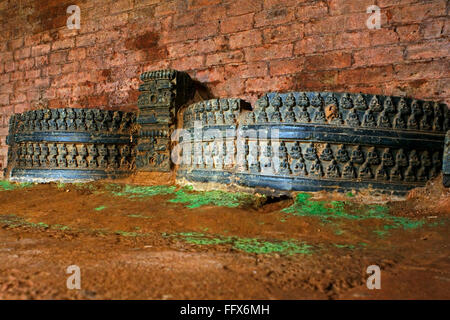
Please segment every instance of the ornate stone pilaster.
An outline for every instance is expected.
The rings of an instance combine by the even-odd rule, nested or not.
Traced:
[[[175,127],[176,115],[178,109],[188,101],[193,98],[195,91],[193,82],[187,73],[174,70],[159,70],[143,73],[140,78],[143,82],[140,86],[139,90],[141,93],[138,99],[139,114],[137,120],[138,125],[140,126],[138,142],[138,152],[136,160],[137,171],[171,171],[171,161],[170,157],[171,149],[171,135]]]

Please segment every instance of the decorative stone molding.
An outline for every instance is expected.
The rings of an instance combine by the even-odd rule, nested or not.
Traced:
[[[385,192],[403,194],[409,189],[423,185],[441,172],[444,134],[449,122],[447,107],[441,104],[404,98],[334,93],[269,93],[257,101],[254,111],[242,114],[235,134],[222,135],[220,139],[204,135],[193,135],[193,140],[182,139],[183,159],[177,176],[190,181],[232,183],[245,186],[266,189],[305,191],[333,190],[344,191],[367,188]],[[209,131],[208,113],[202,113],[200,107],[194,105],[190,107],[204,125],[203,132]],[[192,116],[185,116],[185,129],[191,130]],[[211,118],[214,111],[208,111]]]
[[[138,147],[138,151],[136,162],[138,171],[170,171],[172,166],[170,158],[171,142],[171,135],[174,129],[176,114],[180,107],[184,105],[187,101],[193,98],[195,91],[192,81],[188,74],[174,70],[159,70],[141,74],[140,78],[143,82],[139,89],[141,93],[138,99],[138,104],[139,112],[137,122],[140,125]]]
[[[108,111],[96,109],[68,109],[54,109],[34,110],[12,116],[10,120],[9,134],[7,140],[9,146],[7,174],[12,181],[31,181],[36,182],[59,181],[85,181],[108,178],[118,178],[128,176],[135,168],[135,147],[132,141],[136,118],[135,113],[127,113],[120,111]]]

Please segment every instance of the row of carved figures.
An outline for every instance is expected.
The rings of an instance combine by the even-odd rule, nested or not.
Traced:
[[[299,93],[295,95],[291,94],[273,94],[270,99],[266,94],[256,102],[254,111],[247,114],[246,124],[265,123],[316,123],[321,124],[328,123],[332,125],[355,127],[389,128],[432,131],[445,131],[449,126],[449,117],[447,108],[439,103],[415,100],[410,101],[404,98],[399,98],[396,105],[391,97],[368,96],[360,94],[356,95],[342,94],[339,103],[335,93],[328,94],[324,99],[320,93]]]
[[[199,102],[189,106],[183,113],[184,128],[193,127],[197,121],[202,125],[235,125],[240,111],[242,102],[238,99],[213,99],[210,100]]]
[[[104,169],[110,168],[130,170],[134,168],[135,150],[128,145],[80,144],[32,143],[28,142],[15,145],[16,163],[18,168],[80,168],[93,169],[97,168]]]
[[[410,182],[417,181],[425,181],[439,173],[441,166],[441,155],[438,151],[431,155],[426,151],[368,147],[362,147],[358,145],[338,145],[306,143],[289,143],[281,142],[275,153],[269,141],[260,145],[246,142],[243,147],[236,146],[233,140],[220,143],[212,142],[191,143],[187,142],[182,144],[182,168],[190,168],[220,170],[225,169],[264,175],[301,176],[353,179],[357,178],[364,179],[390,180]],[[321,149],[320,154],[317,149]],[[286,144],[290,145],[289,149]]]
[[[136,120],[136,114],[132,112],[112,111],[107,111],[96,109],[76,109],[69,108],[65,109],[43,109],[28,111],[11,117],[10,124],[15,127],[17,132],[46,131],[58,130],[71,131],[102,131],[118,133],[131,131]]]

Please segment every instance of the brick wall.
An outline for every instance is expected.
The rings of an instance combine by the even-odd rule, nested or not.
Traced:
[[[169,67],[189,72],[194,79],[204,83],[213,97],[241,97],[252,102],[263,92],[274,90],[328,90],[411,96],[419,98],[441,100],[450,103],[449,35],[450,31],[449,2],[445,0],[214,0],[178,0],[170,1],[148,0],[0,0],[0,167],[5,166],[7,125],[10,114],[41,107],[101,107],[127,110],[136,109],[138,76],[142,71]],[[76,3],[81,9],[81,30],[70,30],[66,27],[67,7]],[[380,30],[369,30],[365,23],[370,16],[365,10],[372,4],[381,8],[382,24]]]

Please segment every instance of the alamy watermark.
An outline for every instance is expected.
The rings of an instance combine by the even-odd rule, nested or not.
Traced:
[[[75,5],[71,5],[67,8],[66,13],[71,14],[68,18],[66,24],[68,29],[72,30],[73,29],[80,29],[81,17],[81,11],[79,6]]]
[[[366,282],[366,285],[369,290],[377,289],[381,289],[381,271],[379,266],[375,265],[371,265],[367,267],[366,272],[368,274],[370,274]]]
[[[79,266],[75,265],[71,265],[67,267],[66,272],[68,274],[72,274],[67,278],[66,285],[67,289],[72,290],[76,289],[79,290],[81,289],[81,271]]]
[[[368,7],[366,11],[367,13],[371,13],[370,17],[367,19],[366,24],[367,27],[372,30],[375,29],[381,29],[381,10],[378,6],[374,5],[372,5]]]

